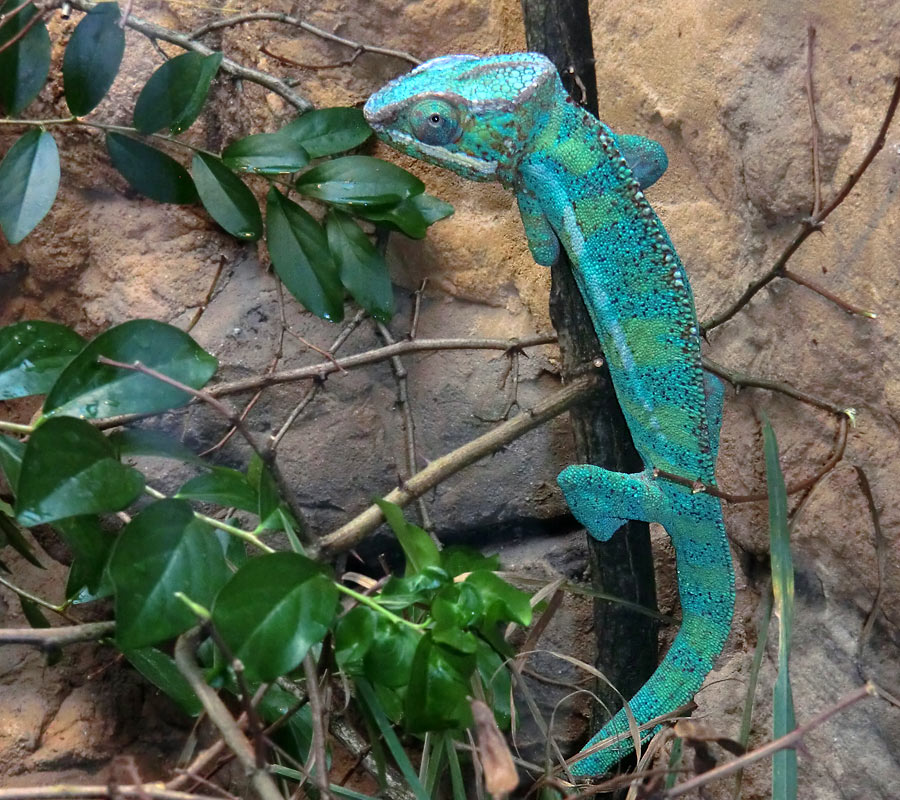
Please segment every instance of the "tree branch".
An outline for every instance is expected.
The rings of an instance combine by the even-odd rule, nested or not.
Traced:
[[[287,83],[265,72],[244,66],[226,57],[220,63],[220,70],[236,78],[255,83],[280,96],[302,113],[312,110],[314,106],[311,101],[295,92]],[[128,16],[126,26],[154,40],[162,40],[187,50],[195,51],[205,55],[211,55],[215,50],[191,39],[191,37],[134,16]],[[87,12],[94,8],[96,4],[85,0],[55,0],[55,5],[60,6],[66,2],[72,7],[83,12]]]
[[[6,628],[0,629],[0,645],[24,644],[38,647],[44,650],[61,647],[71,644],[98,640],[112,635],[115,630],[115,621],[104,621],[77,625],[38,629],[20,629]]]

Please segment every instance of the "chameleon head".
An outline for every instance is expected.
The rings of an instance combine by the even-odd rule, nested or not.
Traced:
[[[496,56],[451,55],[433,59],[388,84],[369,98],[364,107],[365,118],[380,138],[402,152],[452,170],[471,180],[512,182],[523,145],[545,104],[528,102],[545,91],[555,91],[558,80],[555,68],[545,56],[533,52]]]

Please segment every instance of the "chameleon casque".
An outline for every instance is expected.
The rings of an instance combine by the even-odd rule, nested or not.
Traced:
[[[702,371],[699,330],[690,284],[666,231],[642,192],[663,173],[667,163],[661,145],[637,136],[620,136],[576,105],[566,93],[553,64],[541,54],[521,53],[488,57],[453,55],[430,60],[371,95],[364,108],[366,118],[380,138],[404,153],[447,168],[471,180],[499,182],[515,191],[531,252],[537,264],[551,265],[564,246],[608,363],[617,398],[645,468],[640,474],[622,474],[590,465],[569,466],[557,478],[574,515],[596,539],[607,540],[628,518],[662,523],[676,550],[682,625],[662,663],[628,705],[640,725],[689,701],[710,671],[729,634],[734,602],[734,575],[719,499],[652,475],[655,468],[713,486],[724,390],[718,380]],[[625,712],[621,709],[587,745],[620,734],[619,741],[574,763],[575,775],[601,774],[634,749]]]

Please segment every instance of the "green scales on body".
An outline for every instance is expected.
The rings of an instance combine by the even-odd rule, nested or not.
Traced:
[[[542,55],[526,53],[488,57],[456,55],[433,59],[384,87],[367,101],[364,114],[380,138],[403,152],[447,168],[471,180],[498,181],[515,191],[532,255],[539,264],[552,265],[562,242],[607,360],[617,397],[646,470],[626,475],[590,465],[569,466],[557,480],[576,518],[598,539],[607,541],[628,518],[662,523],[671,538],[677,555],[678,581],[683,616],[680,631],[662,663],[628,705],[640,725],[689,702],[710,671],[728,636],[734,604],[734,577],[719,499],[652,476],[654,468],[713,485],[723,397],[720,381],[702,371],[699,332],[690,285],[664,227],[641,191],[657,180],[667,166],[664,152],[659,144],[636,136],[619,136],[575,104],[566,93],[552,63]],[[619,742],[583,758],[572,767],[576,775],[601,774],[634,749],[623,709],[588,744],[624,733]]]

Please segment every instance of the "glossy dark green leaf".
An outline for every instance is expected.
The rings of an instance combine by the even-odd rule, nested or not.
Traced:
[[[78,515],[117,511],[129,506],[143,491],[144,478],[138,471],[119,462],[112,447],[100,432],[84,420],[69,418],[50,419],[38,427],[30,437],[26,446],[17,485],[16,516],[21,525],[31,526]]]
[[[0,501],[0,549],[8,545],[34,566],[43,569],[44,567],[34,554],[31,546],[13,519],[14,514],[11,507]]]
[[[379,614],[375,614],[375,628],[371,643],[363,658],[364,670],[369,679],[379,684],[390,687],[403,687],[409,682],[413,657],[421,635],[406,626],[392,621]]]
[[[161,151],[135,139],[113,132],[107,132],[106,137],[107,149],[113,165],[135,190],[149,198],[159,202],[179,204],[190,204],[196,202],[198,198],[197,192],[189,174],[179,163]]]
[[[380,596],[382,604],[391,609],[399,609],[408,607],[417,603],[428,603],[440,589],[450,583],[450,577],[440,567],[426,566],[422,571],[403,578],[391,577],[386,583]]]
[[[421,638],[413,661],[411,676],[404,703],[406,726],[410,731],[418,733],[453,728],[461,728],[471,724],[471,713],[467,699],[470,692],[469,678],[477,665],[474,656],[463,654],[434,642],[429,633]]]
[[[289,136],[306,150],[311,158],[317,158],[345,151],[358,146],[368,139],[373,133],[360,109],[349,107],[335,107],[315,110],[306,113],[284,127],[280,132]]]
[[[208,95],[211,83],[221,63],[223,55],[217,52],[207,55],[192,51],[170,58],[156,70],[140,92],[135,106],[133,119],[135,127],[143,133],[154,133],[164,128],[176,135],[189,128],[199,115]]]
[[[295,696],[273,684],[267,690],[258,707],[260,715],[270,725],[290,713],[288,720],[275,734],[277,743],[287,751],[290,756],[300,763],[305,763],[312,743],[312,718],[308,702],[297,710],[298,701]]]
[[[204,461],[185,445],[173,436],[163,431],[150,429],[132,428],[114,431],[108,437],[109,442],[113,445],[119,457],[128,456],[147,456],[173,459],[196,465],[207,466]]]
[[[131,370],[97,363],[99,355],[124,364],[139,363],[193,388],[199,389],[212,377],[217,367],[217,360],[197,345],[189,335],[172,326],[151,320],[134,320],[111,328],[93,339],[64,370],[50,391],[44,405],[45,415],[74,415],[92,419],[131,413],[150,413],[167,410],[187,403],[191,396],[179,389],[150,376]]]
[[[450,216],[454,210],[451,205],[428,194],[418,194],[392,206],[369,208],[353,208],[354,213],[361,217],[397,230],[414,239],[424,238],[430,225],[439,220]]]
[[[473,586],[480,592],[483,605],[487,615],[497,621],[514,622],[524,626],[530,625],[532,617],[532,611],[529,599],[529,595],[507,583],[494,573],[485,570],[473,571],[466,579],[466,582]]]
[[[46,81],[50,65],[50,38],[43,20],[35,23],[23,34],[24,30],[38,12],[33,3],[28,3],[15,14],[5,19],[0,29],[0,106],[9,115],[16,115],[34,99]],[[21,6],[20,0],[5,0],[0,6],[0,16],[7,15]],[[7,44],[14,39],[13,44]]]
[[[35,228],[50,210],[56,197],[60,175],[60,167],[57,146],[51,134],[36,128],[26,132],[13,144],[0,165],[0,227],[10,244],[17,244]]]
[[[428,567],[440,567],[440,552],[429,534],[421,528],[406,521],[402,511],[399,507],[380,498],[375,498],[375,502],[383,512],[388,523],[394,532],[404,552],[407,562],[406,575],[410,575],[421,572]]]
[[[226,166],[238,170],[263,174],[278,174],[295,172],[309,163],[309,157],[305,150],[292,139],[281,133],[262,133],[247,136],[232,143],[222,152],[222,159]]]
[[[434,598],[431,605],[431,614],[438,627],[445,628],[456,628],[462,630],[474,625],[481,619],[483,608],[480,592],[476,587],[465,582],[449,584],[441,589]]]
[[[301,193],[319,200],[354,207],[380,206],[393,205],[424,191],[424,184],[412,174],[394,164],[368,156],[346,156],[319,164],[301,175],[295,185]]]
[[[177,703],[185,713],[191,716],[198,716],[203,709],[202,704],[177,667],[172,657],[156,648],[147,647],[128,651],[123,654],[127,659],[143,676]]]
[[[440,565],[450,575],[454,577],[462,574],[479,570],[496,571],[500,569],[499,557],[495,555],[488,556],[473,548],[460,545],[444,548],[440,554]]]
[[[0,468],[10,487],[15,493],[17,486],[18,478],[20,470],[22,458],[25,448],[24,442],[18,440],[8,436],[0,435]]]
[[[329,252],[325,231],[308,212],[272,187],[267,195],[267,242],[274,269],[290,293],[312,313],[325,319],[337,322],[343,318],[343,290],[339,280],[337,267]]]
[[[53,525],[54,529],[70,548],[74,559],[70,569],[66,587],[66,597],[77,602],[84,602],[106,596],[112,593],[112,588],[105,570],[116,537],[103,529],[97,516],[87,515],[59,520]]]
[[[243,182],[219,159],[203,153],[195,153],[192,164],[192,176],[202,203],[212,218],[231,235],[243,240],[257,240],[262,234],[262,218],[256,198]]]
[[[393,292],[387,265],[382,255],[377,251],[368,237],[349,215],[332,207],[326,216],[326,230],[329,249],[337,265],[341,282],[359,304],[375,318],[384,322],[389,321],[393,314]]]
[[[246,475],[237,470],[224,467],[213,467],[212,469],[189,480],[179,489],[175,496],[181,499],[212,503],[225,507],[233,507],[255,513],[258,509],[259,498],[257,492],[250,484]]]
[[[431,632],[433,641],[437,644],[448,647],[461,654],[470,655],[475,653],[478,645],[478,640],[472,632],[460,630],[454,627],[434,628]]]
[[[483,641],[479,641],[476,656],[477,667],[485,693],[485,698],[493,710],[496,721],[502,730],[508,730],[511,724],[513,713],[510,670],[504,663],[504,659],[489,645]]]
[[[85,342],[83,338],[66,326],[44,321],[24,321],[0,328],[0,400],[46,393],[63,369],[82,348]]]
[[[297,553],[281,552],[252,558],[234,574],[218,595],[212,610],[214,624],[234,655],[242,661],[248,680],[270,681],[294,669],[302,660],[310,648],[324,638],[336,614],[338,595],[336,588],[321,566]]]
[[[375,638],[377,622],[375,618],[378,614],[366,606],[357,606],[344,615],[338,622],[335,629],[335,658],[338,665],[341,669],[349,674],[359,674],[363,669],[363,659]]]
[[[106,94],[118,73],[125,47],[125,34],[120,24],[120,14],[118,4],[114,2],[103,2],[94,6],[79,22],[66,48],[63,60],[63,79],[66,102],[72,115],[83,116],[96,107]]]
[[[179,500],[168,499],[153,503],[134,517],[117,538],[109,563],[109,574],[115,588],[116,620],[116,639],[120,649],[127,651],[141,648],[172,638],[195,624],[198,620],[188,607],[174,595],[181,592],[197,603],[208,606],[230,575],[219,544],[208,525],[195,518],[189,504]]]

